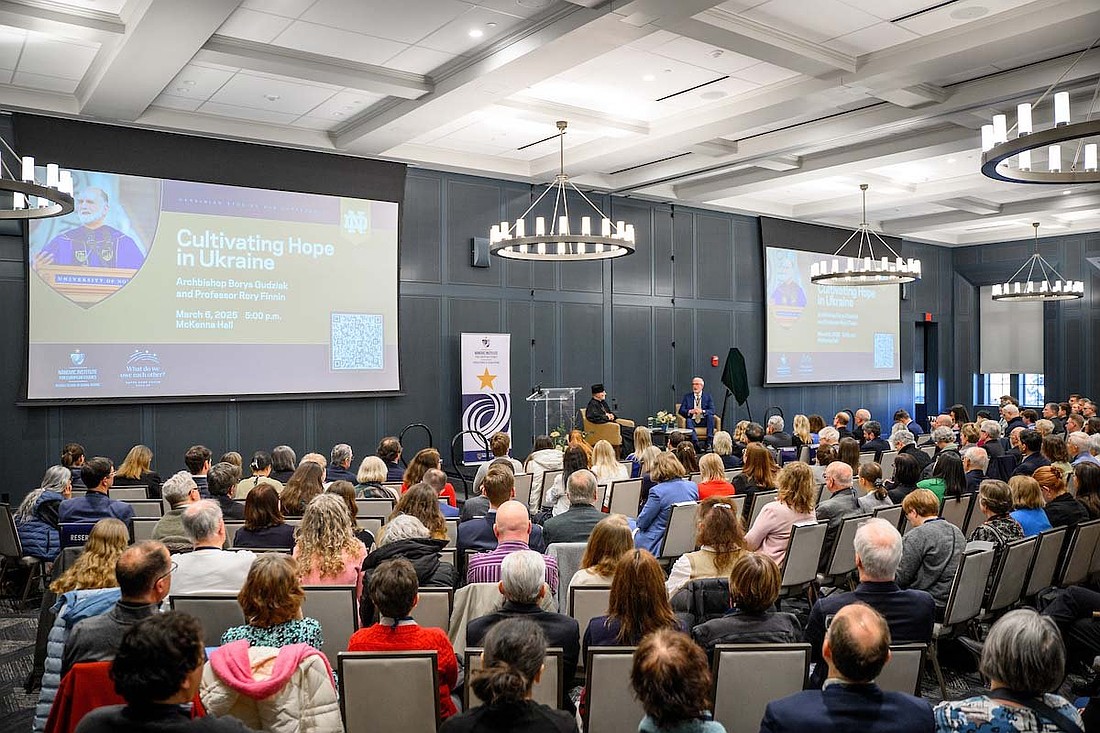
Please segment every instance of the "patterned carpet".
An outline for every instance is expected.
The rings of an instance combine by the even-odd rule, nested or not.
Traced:
[[[38,611],[38,607],[24,608],[20,603],[9,598],[1,598],[0,603],[0,733],[26,733],[30,728],[38,693],[28,694],[24,691],[24,684],[32,668]]]

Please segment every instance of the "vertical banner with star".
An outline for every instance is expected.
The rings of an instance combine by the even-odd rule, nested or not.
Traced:
[[[486,333],[461,333],[462,430],[473,430],[485,436],[486,442],[494,433],[503,432],[510,434],[511,403],[510,398],[510,334]],[[471,435],[463,435],[463,459],[466,464],[483,463],[486,459],[484,445]]]

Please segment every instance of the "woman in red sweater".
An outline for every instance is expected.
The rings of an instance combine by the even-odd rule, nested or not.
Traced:
[[[436,651],[439,683],[440,717],[445,719],[455,714],[457,709],[451,697],[451,689],[457,683],[458,667],[456,657],[446,632],[441,629],[420,627],[409,615],[418,601],[418,577],[412,564],[406,559],[398,558],[380,564],[371,576],[369,584],[370,597],[379,612],[379,622],[354,633],[349,641],[348,651]]]
[[[408,466],[404,474],[401,490],[404,494],[410,487],[423,480],[428,470],[433,469],[442,470],[442,464],[439,452],[434,448],[425,448],[418,452]],[[446,500],[451,507],[457,507],[457,495],[452,484],[448,481],[439,493],[439,497]]]

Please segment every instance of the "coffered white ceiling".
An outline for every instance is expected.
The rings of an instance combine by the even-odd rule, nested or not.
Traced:
[[[558,171],[554,121],[567,118],[566,167],[580,185],[624,194],[851,227],[859,221],[859,183],[870,183],[868,219],[886,233],[947,245],[1027,238],[1031,221],[1042,221],[1045,234],[1100,230],[1100,186],[1059,188],[993,182],[978,174],[978,128],[996,111],[1011,113],[1018,102],[1035,100],[1100,33],[1100,4],[1093,0],[399,0],[0,0],[0,107],[404,161],[425,166],[544,183]],[[1086,115],[1100,71],[1100,48],[1093,48],[1066,77],[1077,119]],[[1037,121],[1051,116],[1046,103],[1036,110]]]

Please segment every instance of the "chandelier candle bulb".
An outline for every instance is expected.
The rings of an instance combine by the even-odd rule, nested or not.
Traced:
[[[581,219],[581,235],[586,237],[591,236],[591,218],[587,216],[583,216]]]
[[[1007,142],[1007,117],[1003,114],[993,115],[993,138],[995,144]]]
[[[1098,147],[1096,143],[1089,143],[1084,146],[1084,167],[1086,171],[1093,172],[1097,171],[1098,167]]]
[[[35,167],[34,158],[30,156],[24,156],[22,159],[22,179],[24,182],[35,183]]]
[[[1054,109],[1055,125],[1059,126],[1070,124],[1070,101],[1068,92],[1059,92],[1054,95]]]
[[[995,146],[993,125],[988,124],[981,127],[982,147],[983,152],[986,152],[990,150]]]
[[[525,237],[525,219],[519,218],[521,219],[517,219],[515,227],[515,235],[517,238],[521,238]]]
[[[635,242],[635,230],[633,224],[628,224],[626,227],[626,239],[630,242]]]
[[[1031,151],[1022,151],[1018,156],[1019,169],[1023,171],[1030,171],[1032,166],[1031,157]]]
[[[537,246],[539,255],[542,256],[546,254],[546,247],[545,243],[539,243]],[[544,234],[539,234],[536,236],[544,236]]]
[[[625,232],[625,222],[621,220],[616,222],[616,238],[622,238]]]
[[[570,234],[570,230],[568,217],[564,216],[560,216],[558,223],[558,231],[557,233],[561,236],[566,236]]]
[[[601,222],[601,236],[605,238],[611,238],[611,223],[609,218],[603,218]]]
[[[546,236],[545,218],[540,216],[535,218],[535,236],[539,237]],[[541,247],[540,245],[540,254],[542,254]]]
[[[24,194],[16,191],[13,195],[13,208],[22,210],[26,208],[26,198]]]
[[[46,167],[46,186],[52,188],[58,188],[59,184],[59,176],[60,170],[58,164],[54,163],[48,163]]]
[[[1019,136],[1024,136],[1032,133],[1032,122],[1031,107],[1030,103],[1022,103],[1017,105],[1017,131]]]
[[[507,221],[501,221],[499,226],[502,237],[506,239],[509,238],[509,231],[510,227]]]
[[[490,242],[494,243],[500,240],[500,230],[498,225],[492,225],[490,229]]]
[[[1062,168],[1061,163],[1061,150],[1059,145],[1050,145],[1048,151],[1048,168],[1050,172],[1060,172]]]

